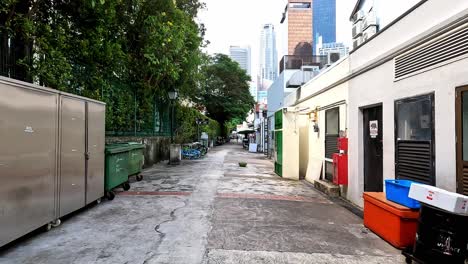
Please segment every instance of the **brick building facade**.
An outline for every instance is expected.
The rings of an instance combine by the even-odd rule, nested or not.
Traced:
[[[307,56],[312,56],[313,35],[312,30],[313,30],[312,17],[312,0],[288,0],[288,5],[282,21],[287,23],[287,27],[288,33],[287,35],[288,39],[287,43],[288,47],[288,55]]]

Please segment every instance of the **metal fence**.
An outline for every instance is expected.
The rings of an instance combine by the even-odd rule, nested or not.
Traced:
[[[27,65],[31,63],[31,59],[32,45],[25,44],[23,40],[11,38],[7,32],[0,30],[0,75],[18,80],[30,82],[31,80],[28,74]]]
[[[116,82],[106,87],[101,88],[100,98],[92,98],[106,102],[106,136],[170,136],[170,106],[167,101],[155,95],[149,96],[137,93],[134,88]],[[0,75],[3,76],[27,82],[33,82],[30,76],[26,65],[31,64],[31,51],[29,45],[25,45],[20,40],[16,41],[0,30]],[[69,92],[79,95],[86,96],[82,90],[70,90]]]
[[[157,96],[146,97],[138,94],[125,87],[118,86],[113,88],[112,91],[103,91],[103,101],[106,102],[106,136],[140,136],[144,137],[153,136],[170,136],[171,129],[170,124],[171,113],[170,108],[170,104],[166,101],[162,100]]]

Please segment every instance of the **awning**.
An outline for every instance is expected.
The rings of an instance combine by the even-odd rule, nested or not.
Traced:
[[[237,134],[243,134],[245,135],[255,133],[257,132],[253,129],[247,129],[245,130],[237,131]]]

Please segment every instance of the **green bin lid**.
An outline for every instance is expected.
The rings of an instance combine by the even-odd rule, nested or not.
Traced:
[[[125,144],[127,144],[129,148],[134,149],[141,149],[145,148],[145,145],[140,143],[134,142],[128,142]]]
[[[105,150],[107,155],[108,154],[115,154],[124,152],[128,152],[130,150],[129,146],[128,146],[124,144],[114,144],[110,145],[106,145]]]

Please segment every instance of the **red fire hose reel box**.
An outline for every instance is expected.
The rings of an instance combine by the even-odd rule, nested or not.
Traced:
[[[334,153],[333,156],[333,169],[334,167],[333,176],[333,180],[334,184],[341,185],[348,185],[348,155],[346,154],[342,154]]]
[[[333,176],[333,182],[338,185],[348,185],[348,154],[347,156],[348,150],[348,138],[340,137],[342,138],[338,138],[338,147],[339,153],[337,153],[333,154],[332,159],[333,157],[333,169],[334,167]]]

